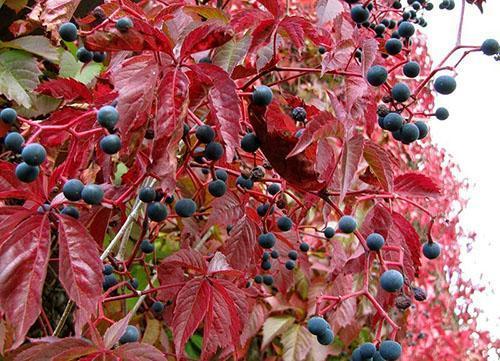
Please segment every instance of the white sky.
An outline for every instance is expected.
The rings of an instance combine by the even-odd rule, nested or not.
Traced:
[[[466,276],[474,280],[489,284],[485,293],[476,297],[477,305],[485,311],[480,320],[480,327],[489,330],[495,338],[500,338],[500,173],[500,63],[480,53],[473,53],[458,67],[457,90],[451,95],[438,97],[436,101],[437,106],[447,106],[451,116],[443,122],[433,118],[430,123],[432,139],[446,149],[451,154],[473,186],[468,195],[470,199],[468,207],[461,216],[461,224],[468,231],[477,231],[477,240],[471,253],[463,255],[464,269]],[[424,30],[428,37],[429,52],[435,61],[439,61],[455,43],[461,0],[455,0],[458,6],[452,11],[437,9],[440,0],[433,0],[436,9],[427,13],[426,18],[429,25]],[[467,5],[463,33],[463,45],[480,45],[485,38],[495,38],[500,41],[500,0],[487,0],[483,16],[475,7]],[[497,356],[492,356],[489,360],[497,360]]]

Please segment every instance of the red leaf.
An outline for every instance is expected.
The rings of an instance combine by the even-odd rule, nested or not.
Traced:
[[[153,56],[149,54],[145,54],[129,58],[118,67],[111,70],[111,80],[119,94],[117,107],[120,117],[117,126],[119,130],[124,144],[128,143],[133,132],[146,124],[148,115],[152,104],[155,88],[159,73],[158,66]]]
[[[255,29],[252,33],[252,40],[249,51],[252,52],[259,48],[266,46],[269,42],[276,26],[276,22],[275,19],[263,19],[260,23]]]
[[[58,217],[59,223],[58,231],[59,237],[59,278],[69,297],[72,300],[80,307],[92,314],[96,311],[97,301],[101,293],[101,290],[103,277],[102,272],[102,262],[99,257],[99,253],[95,241],[82,224],[78,221],[70,217]]]
[[[225,226],[229,225],[233,225],[237,222],[243,217],[244,213],[244,209],[241,204],[241,202],[237,194],[230,190],[227,190],[225,194],[221,197],[216,198],[211,202],[212,211],[207,220],[204,230],[206,231],[214,225]],[[234,234],[234,227],[233,229],[231,234]]]
[[[207,312],[212,295],[212,289],[208,281],[204,279],[193,279],[185,284],[183,288],[179,292],[177,296],[175,309],[173,315],[172,325],[174,336],[174,342],[176,350],[176,354],[178,358],[183,355],[184,347],[188,339],[196,330],[205,316]]]
[[[62,98],[67,101],[72,101],[80,98],[86,102],[92,102],[92,95],[86,85],[72,78],[58,78],[56,79],[52,79],[42,83],[35,89],[35,91],[42,94],[51,96],[57,98]]]
[[[189,270],[187,269],[193,270],[201,274],[205,274],[207,270],[206,262],[202,255],[198,252],[194,250],[186,249],[182,249],[174,254],[168,257],[162,262],[160,267],[166,269],[172,269],[180,267]]]
[[[183,59],[191,54],[207,50],[221,46],[230,40],[233,36],[234,32],[230,26],[213,23],[208,24],[204,24],[191,31],[185,38],[183,42],[180,54],[180,58]]]
[[[340,0],[318,0],[316,7],[317,16],[319,25],[322,25],[332,20],[341,15],[344,10],[344,6]]]
[[[255,336],[256,336],[259,331],[263,325],[268,313],[266,306],[262,303],[258,302],[260,303],[256,303],[252,310],[252,311],[248,317],[248,319],[244,326],[241,336],[241,343],[244,345],[249,341]]]
[[[338,70],[344,69],[347,65],[350,59],[352,54],[355,50],[355,47],[352,40],[348,40],[342,42],[336,46],[334,52],[329,52],[323,57],[322,64],[322,75],[329,71]],[[347,77],[347,79],[352,77]]]
[[[48,217],[36,214],[26,219],[13,230],[10,236],[0,244],[0,285],[0,310],[6,314],[7,318],[15,328],[16,332],[15,348],[24,342],[24,338],[31,326],[36,320],[40,313],[42,305],[41,296],[46,274],[50,250],[50,225]],[[16,213],[11,217],[17,217]]]
[[[118,341],[125,332],[131,318],[132,313],[128,313],[125,317],[116,322],[107,329],[103,337],[104,345],[107,349],[111,349]]]
[[[148,50],[163,52],[169,54],[173,59],[173,42],[163,32],[144,21],[138,18],[132,18],[134,26],[126,32],[119,32],[112,23],[108,25],[102,30],[96,31],[84,38],[85,47],[90,50],[95,51],[116,51],[129,50],[138,52]]]
[[[391,213],[386,207],[378,203],[370,209],[365,218],[363,222],[362,226],[360,230],[361,234],[366,238],[370,234],[375,232],[380,234],[386,238],[389,231],[392,226],[393,221]]]
[[[67,352],[73,350],[81,351],[76,355],[71,356],[82,356],[96,351],[96,348],[91,345],[87,340],[69,337],[68,337],[55,342],[39,344],[29,348],[16,356],[15,361],[38,361],[61,360],[61,359],[68,360],[73,360],[78,359],[78,357],[58,358],[64,355],[68,356]]]
[[[371,66],[375,60],[378,53],[378,42],[374,39],[367,39],[363,41],[362,48],[362,55],[363,53],[361,67],[362,65],[362,74],[365,75],[368,70]]]
[[[183,131],[183,122],[187,113],[189,80],[183,72],[176,68],[167,72],[164,77],[159,86],[158,93],[158,109],[154,131],[156,135],[151,156],[153,161],[150,171],[161,179],[161,187],[168,192],[174,191],[176,179],[175,175],[177,163],[176,154],[178,143],[182,137]]]
[[[41,176],[37,178],[34,182],[27,184],[20,181],[18,179],[15,175],[15,164],[4,161],[0,161],[0,199],[12,198],[25,199],[42,202],[45,200],[44,194],[41,183]]]
[[[272,15],[276,18],[280,17],[281,13],[281,10],[280,5],[278,0],[258,0],[258,2],[262,4]]]
[[[288,36],[292,42],[297,48],[301,48],[304,44],[305,38],[305,28],[312,32],[313,37],[317,38],[317,32],[314,36],[314,30],[307,20],[301,17],[297,16],[287,16],[283,18],[279,24],[279,29],[281,29],[283,34]]]
[[[364,140],[362,135],[358,134],[348,140],[344,144],[342,154],[340,172],[341,170],[341,187],[340,196],[339,202],[341,202],[349,189],[351,185],[358,168],[359,163],[361,159],[363,152],[363,148]]]
[[[418,270],[421,265],[420,257],[421,253],[421,245],[419,236],[412,225],[399,213],[394,212],[392,213],[393,227],[397,228],[403,237],[405,252],[405,257],[410,258],[416,273],[418,274]],[[412,280],[414,275],[409,275]]]
[[[407,173],[396,177],[394,181],[394,191],[399,194],[414,197],[436,197],[441,196],[441,189],[432,178],[420,173]]]
[[[255,223],[245,215],[233,226],[230,232],[229,237],[225,244],[224,251],[230,264],[235,268],[241,270],[246,270],[252,261],[253,261],[256,244],[256,237],[257,227]]]
[[[135,342],[125,344],[113,350],[113,355],[120,357],[121,360],[142,361],[163,361],[166,359],[163,353],[153,346],[148,344]]]
[[[387,191],[392,192],[393,188],[393,180],[394,176],[389,156],[386,150],[377,144],[371,141],[366,141],[364,147],[364,157],[369,165],[371,170],[378,180],[382,188]]]

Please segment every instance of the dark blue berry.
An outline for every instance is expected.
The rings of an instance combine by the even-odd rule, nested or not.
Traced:
[[[383,84],[387,79],[388,73],[385,67],[379,65],[375,65],[375,66],[370,67],[367,72],[367,80],[370,85],[375,86],[379,86]]]
[[[300,251],[304,252],[308,252],[310,247],[309,247],[308,243],[304,242],[302,242],[299,247]]]
[[[154,250],[154,244],[149,241],[148,239],[145,239],[141,241],[140,248],[143,253],[148,254],[152,253]]]
[[[404,75],[410,78],[414,78],[418,76],[420,72],[420,67],[418,63],[414,61],[410,61],[403,66],[403,71]]]
[[[366,342],[359,346],[360,354],[363,360],[367,360],[372,358],[374,355],[376,351],[376,348],[374,344],[369,342]]]
[[[63,214],[71,217],[75,219],[79,219],[80,214],[78,210],[74,207],[70,206],[66,206],[61,210],[61,214]]]
[[[290,250],[288,253],[288,258],[290,258],[292,260],[297,260],[298,256],[298,253],[294,250]]]
[[[335,231],[333,227],[326,227],[324,231],[323,232],[325,237],[327,238],[331,238],[335,235]]]
[[[434,82],[434,89],[439,93],[445,95],[451,94],[456,88],[456,82],[454,78],[448,75],[442,75],[437,78]]]
[[[191,199],[187,198],[183,198],[176,202],[175,207],[174,207],[177,214],[178,215],[185,218],[187,217],[191,217],[196,211],[196,203]]]
[[[29,165],[24,162],[22,162],[16,166],[15,173],[16,177],[21,181],[27,183],[33,182],[37,177],[39,173],[39,167],[37,166],[33,166]]]
[[[402,49],[403,45],[401,41],[399,39],[391,38],[387,40],[385,44],[385,49],[388,54],[392,55],[396,55],[400,53]]]
[[[208,186],[208,190],[211,195],[215,197],[219,197],[223,196],[226,192],[226,185],[223,180],[216,179],[218,180],[211,181]]]
[[[100,147],[103,152],[110,155],[117,153],[121,148],[121,141],[118,135],[114,134],[111,134],[104,137],[100,140]]]
[[[252,94],[252,100],[254,104],[261,106],[265,106],[269,105],[272,101],[273,95],[272,90],[267,86],[262,85],[256,87]]]
[[[487,39],[482,43],[481,47],[481,51],[486,55],[491,56],[496,54],[499,53],[500,49],[500,44],[494,39]]]
[[[381,249],[385,242],[385,240],[383,236],[377,233],[372,233],[366,238],[366,242],[368,246],[369,249],[373,251],[377,251]]]
[[[275,206],[271,207],[270,211],[269,208],[271,206],[267,203],[265,203],[260,205],[257,208],[257,212],[259,216],[263,217],[268,213],[268,209],[269,211],[269,214],[272,214],[274,211],[274,207]]]
[[[149,203],[153,202],[156,198],[156,192],[154,188],[150,187],[142,187],[139,192],[139,198],[142,202]]]
[[[391,94],[394,100],[398,102],[404,102],[410,98],[411,94],[411,92],[409,88],[406,84],[402,83],[398,83],[391,89]]]
[[[105,291],[114,286],[118,284],[118,282],[114,274],[104,275],[103,286],[103,288]]]
[[[272,265],[270,261],[268,260],[264,261],[262,261],[261,264],[261,268],[266,271],[271,269]]]
[[[76,54],[77,59],[83,63],[89,63],[93,58],[93,53],[85,48],[84,47],[80,47],[77,51]]]
[[[341,217],[338,223],[338,229],[342,232],[348,234],[349,234],[355,231],[357,227],[357,223],[355,219],[351,216],[347,215]]]
[[[139,340],[139,333],[138,329],[134,326],[128,325],[123,335],[120,337],[119,342],[121,344],[131,343],[136,342]]]
[[[80,200],[82,196],[81,195],[84,188],[84,185],[80,180],[76,179],[70,179],[64,184],[63,189],[63,193],[66,198],[71,201],[78,201]]]
[[[103,127],[108,129],[111,130],[115,127],[119,119],[119,114],[115,107],[108,105],[101,108],[100,108],[97,114],[97,120],[99,124]]]
[[[121,32],[126,32],[133,27],[133,21],[128,17],[123,17],[119,19],[118,19],[115,26]]]
[[[436,109],[435,114],[436,118],[440,120],[445,120],[449,117],[449,113],[447,109],[443,107],[440,107]]]
[[[253,186],[253,181],[249,178],[247,178],[243,176],[238,176],[237,179],[236,184],[242,187],[242,188],[251,189]]]
[[[390,361],[394,361],[398,359],[401,355],[402,351],[402,349],[399,343],[391,340],[387,340],[380,343],[379,350],[380,354],[385,360]]]
[[[260,284],[263,282],[263,277],[260,275],[256,275],[254,278],[255,283]]]
[[[104,52],[93,52],[93,61],[97,63],[102,63],[106,58],[106,53]]]
[[[103,273],[105,275],[111,275],[113,273],[114,269],[114,268],[111,264],[107,264],[103,266],[102,274]]]
[[[280,216],[282,217],[278,218],[277,223],[278,228],[282,231],[289,231],[292,227],[293,224],[291,219],[289,217],[285,216]]]
[[[422,139],[426,137],[429,131],[429,129],[426,123],[420,120],[414,123],[417,127],[419,131],[419,134],[418,139]]]
[[[353,352],[351,356],[351,361],[364,361],[361,355],[361,352],[359,347],[357,347]]]
[[[328,324],[324,318],[318,316],[314,316],[308,320],[307,327],[310,333],[317,336],[322,334],[324,333],[329,329]]]
[[[384,117],[383,124],[384,125],[383,129],[388,130],[392,132],[397,131],[402,127],[403,123],[403,118],[400,114],[393,112],[388,114]]]
[[[277,193],[281,191],[281,188],[279,184],[277,183],[271,183],[267,188],[268,193],[272,195],[276,195]]]
[[[380,284],[383,289],[388,292],[395,292],[401,289],[404,283],[404,279],[402,275],[399,271],[395,270],[388,270],[384,272],[380,278]]]
[[[214,141],[209,143],[208,143],[205,149],[204,156],[209,160],[215,161],[220,159],[222,157],[224,153],[224,149],[222,145],[219,143]]]
[[[149,219],[156,222],[160,222],[166,219],[168,214],[168,210],[166,205],[160,202],[152,202],[154,203],[150,203],[147,207],[147,215]]]
[[[306,110],[302,107],[295,107],[292,111],[291,115],[294,120],[299,122],[303,122],[306,120],[307,114]]]
[[[164,304],[162,302],[158,301],[157,301],[152,304],[151,309],[155,314],[161,314],[163,312],[164,308]]]
[[[264,275],[263,278],[263,282],[265,285],[270,286],[272,285],[274,281],[272,276],[270,275]]]
[[[16,153],[20,153],[22,149],[25,140],[21,134],[17,132],[12,132],[8,133],[4,140],[4,143],[7,149],[12,151]]]
[[[81,196],[85,203],[93,205],[97,205],[100,204],[104,196],[104,192],[103,191],[99,185],[91,184],[85,185],[81,193]]]
[[[401,141],[405,144],[409,144],[413,142],[419,138],[419,129],[416,125],[412,123],[408,123],[403,125],[400,131]]]
[[[212,62],[211,58],[209,56],[205,56],[205,57],[200,58],[199,63],[202,63],[211,64]]]
[[[240,144],[242,149],[247,152],[252,153],[257,151],[260,145],[260,143],[257,137],[254,133],[247,133],[241,140]]]
[[[195,137],[202,143],[207,144],[213,141],[215,137],[215,131],[210,126],[206,125],[202,125],[196,128]]]
[[[24,147],[21,153],[24,162],[32,166],[37,166],[42,164],[45,160],[47,154],[45,148],[41,145],[37,143],[33,143]]]
[[[431,242],[428,242],[423,245],[422,250],[425,257],[432,260],[432,259],[436,259],[440,255],[441,249],[440,245],[438,243],[434,242],[430,243]]]
[[[215,169],[215,177],[218,179],[224,181],[222,182],[226,182],[228,178],[228,174],[225,170],[221,169],[217,169],[216,171]]]
[[[327,329],[325,332],[317,336],[317,339],[320,344],[325,346],[329,345],[333,342],[334,338],[334,337],[333,333],[331,329]]]
[[[361,5],[356,5],[351,8],[351,17],[353,21],[359,24],[364,22],[368,20],[369,16],[369,12],[367,8],[366,8]]]
[[[400,36],[407,38],[411,37],[415,32],[415,29],[413,24],[407,21],[404,21],[400,23],[398,28],[398,32]]]
[[[275,243],[276,243],[276,239],[273,233],[269,232],[270,233],[264,233],[259,235],[258,238],[258,242],[261,247],[265,249],[269,249],[273,247],[274,247]]]
[[[271,256],[273,259],[277,259],[279,256],[279,255],[278,251],[274,250],[271,252]]]
[[[137,289],[139,287],[139,283],[137,279],[136,278],[132,278],[134,279],[128,281],[129,285],[134,289]]]
[[[0,112],[0,118],[4,123],[9,124],[10,124],[14,123],[17,118],[17,112],[12,108],[6,108],[1,111]]]
[[[285,268],[289,270],[293,270],[295,267],[295,262],[293,260],[289,260],[285,262]]]
[[[60,36],[64,41],[71,42],[77,40],[78,34],[78,30],[75,24],[68,22],[61,25],[58,30]]]
[[[319,46],[318,49],[319,54],[323,55],[324,54],[326,53],[326,48],[323,46]]]

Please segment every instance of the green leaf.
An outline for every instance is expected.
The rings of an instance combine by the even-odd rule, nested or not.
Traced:
[[[75,79],[87,85],[91,83],[95,78],[95,77],[99,75],[103,69],[103,65],[99,63],[91,63],[83,67],[80,73],[75,76]]]
[[[295,324],[287,330],[284,334],[281,340],[284,348],[283,360],[285,361],[304,360],[314,344],[317,342],[312,334],[302,325]]]
[[[70,52],[64,51],[61,56],[60,63],[60,67],[59,76],[67,78],[73,78],[87,85],[93,81],[96,76],[100,74],[103,69],[103,65],[99,63],[95,63],[93,62],[85,65],[77,60]]]
[[[54,63],[58,63],[59,59],[58,49],[51,44],[48,38],[44,36],[38,35],[40,36],[27,36],[15,39],[11,41],[5,42],[0,42],[0,47],[4,47],[27,51],[28,52],[45,58],[50,61]]]
[[[31,108],[26,108],[23,106],[15,107],[18,114],[24,117],[29,118],[34,118],[51,113],[58,107],[62,100],[48,96],[34,93],[30,93],[29,96],[31,100]]]
[[[42,73],[38,68],[36,60],[29,54],[23,51],[15,50],[9,50],[0,54],[0,94],[4,95],[10,100],[12,100],[26,108],[30,108],[32,104],[29,94],[39,83],[39,77]]]
[[[244,58],[247,53],[250,46],[251,40],[251,36],[248,34],[241,39],[237,41],[233,39],[217,49],[213,59],[213,63],[219,66],[230,74],[232,73],[234,69]]]
[[[290,316],[275,316],[267,319],[263,326],[263,339],[261,349],[262,350],[278,335],[288,328],[295,321],[294,317]]]
[[[28,0],[0,0],[0,8],[4,5],[5,5],[16,12],[16,13],[22,10],[27,4]]]

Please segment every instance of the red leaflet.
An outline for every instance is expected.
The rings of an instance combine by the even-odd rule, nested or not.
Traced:
[[[371,170],[375,176],[378,180],[382,188],[387,191],[392,192],[393,188],[393,182],[394,176],[390,159],[388,154],[386,150],[380,146],[369,140],[365,141],[364,150],[363,154],[365,159],[369,165]]]
[[[257,226],[252,220],[246,216],[241,217],[233,227],[230,232],[230,236],[225,245],[224,251],[230,264],[235,268],[241,270],[246,270],[253,261],[256,248]]]
[[[50,224],[47,216],[37,215],[32,215],[12,230],[10,236],[0,244],[0,282],[0,310],[5,313],[10,323],[15,326],[16,336],[14,347],[21,345],[29,329],[36,320],[41,310],[41,297],[47,269],[50,249]],[[17,217],[16,213],[10,217]]]
[[[403,237],[402,241],[404,242],[405,256],[410,258],[405,262],[411,263],[415,270],[415,274],[408,275],[411,279],[418,274],[419,268],[421,265],[420,257],[421,253],[421,244],[419,236],[412,225],[408,221],[405,217],[398,213],[392,212],[393,227],[397,228]]]
[[[375,232],[381,234],[385,238],[386,238],[390,228],[392,227],[393,220],[390,211],[384,206],[380,204],[374,205],[367,214],[360,230],[362,234],[365,238],[370,234]]]
[[[88,88],[82,83],[74,79],[70,78],[58,78],[41,83],[34,91],[57,98],[62,98],[67,101],[72,101],[79,98],[86,102],[92,102],[92,95]]]
[[[343,147],[342,152],[341,164],[339,169],[341,176],[341,182],[340,180],[341,187],[340,196],[339,202],[341,202],[348,191],[351,184],[357,172],[359,163],[361,159],[363,152],[363,148],[364,140],[362,135],[358,134],[345,142]]]
[[[186,37],[183,42],[180,54],[180,58],[183,59],[191,54],[218,47],[226,43],[233,37],[234,33],[230,26],[213,23],[209,24],[204,24],[191,31]]]
[[[361,65],[362,73],[365,77],[368,69],[374,62],[378,53],[378,42],[374,39],[368,39],[364,41],[363,40],[362,49],[362,53],[363,53]]]
[[[128,313],[125,317],[116,322],[107,329],[103,337],[104,345],[107,349],[111,349],[118,341],[125,332],[131,318],[132,314]]]
[[[407,173],[396,177],[394,181],[394,191],[399,194],[408,196],[413,197],[439,197],[441,194],[441,190],[438,184],[431,178],[423,174],[419,173]]]
[[[187,107],[189,99],[188,94],[189,81],[185,74],[177,68],[166,73],[158,88],[158,111],[156,117],[154,131],[156,135],[151,156],[153,160],[149,170],[161,179],[160,186],[166,191],[171,192],[175,189],[177,160],[175,156],[175,151],[178,147],[178,143],[182,136],[183,132],[183,122],[187,112]]]
[[[67,360],[75,359],[81,356],[88,355],[98,350],[86,340],[77,338],[67,337],[68,338],[61,339],[54,342],[44,343],[39,344],[24,351],[17,355],[16,360],[23,361],[66,359]],[[67,358],[57,358],[65,356]]]
[[[252,40],[249,51],[254,53],[258,49],[263,47],[267,45],[270,41],[275,28],[276,28],[276,19],[263,19],[260,23],[254,30],[252,33]]]
[[[118,51],[122,50],[139,51],[150,50],[163,52],[169,55],[173,58],[173,44],[171,39],[166,36],[163,32],[144,21],[137,18],[132,18],[134,26],[126,32],[121,32],[115,28],[113,24],[107,25],[103,31],[99,30],[84,38],[86,48],[93,51]]]
[[[319,25],[323,25],[323,24],[336,18],[341,15],[344,10],[344,6],[340,0],[318,0],[316,7],[318,20]]]
[[[164,361],[165,357],[163,353],[153,346],[145,343],[136,343],[131,343],[125,344],[113,350],[113,355],[117,356],[122,360],[130,360],[153,361]]]
[[[301,48],[304,44],[306,36],[310,38],[316,45],[327,42],[327,40],[322,38],[314,27],[309,21],[302,17],[296,16],[286,16],[279,24],[279,29],[281,34],[288,36],[293,43],[297,48]]]
[[[12,198],[29,199],[42,202],[44,201],[43,192],[41,185],[40,178],[27,185],[18,180],[15,174],[15,165],[11,163],[3,161],[0,161],[0,199]]]
[[[258,2],[262,4],[275,18],[279,18],[281,15],[281,9],[279,0],[258,0]]]
[[[205,260],[200,253],[186,249],[182,249],[174,254],[168,257],[163,261],[161,265],[162,269],[166,270],[178,268],[182,268],[195,271],[200,274],[206,273],[207,269],[206,261]]]
[[[73,218],[70,217],[58,216],[59,225],[58,229],[59,237],[59,268],[64,271],[59,273],[59,278],[69,297],[80,307],[91,313],[95,312],[97,304],[97,300],[101,293],[103,276],[101,271],[102,265],[96,243],[92,237],[81,223]]]

